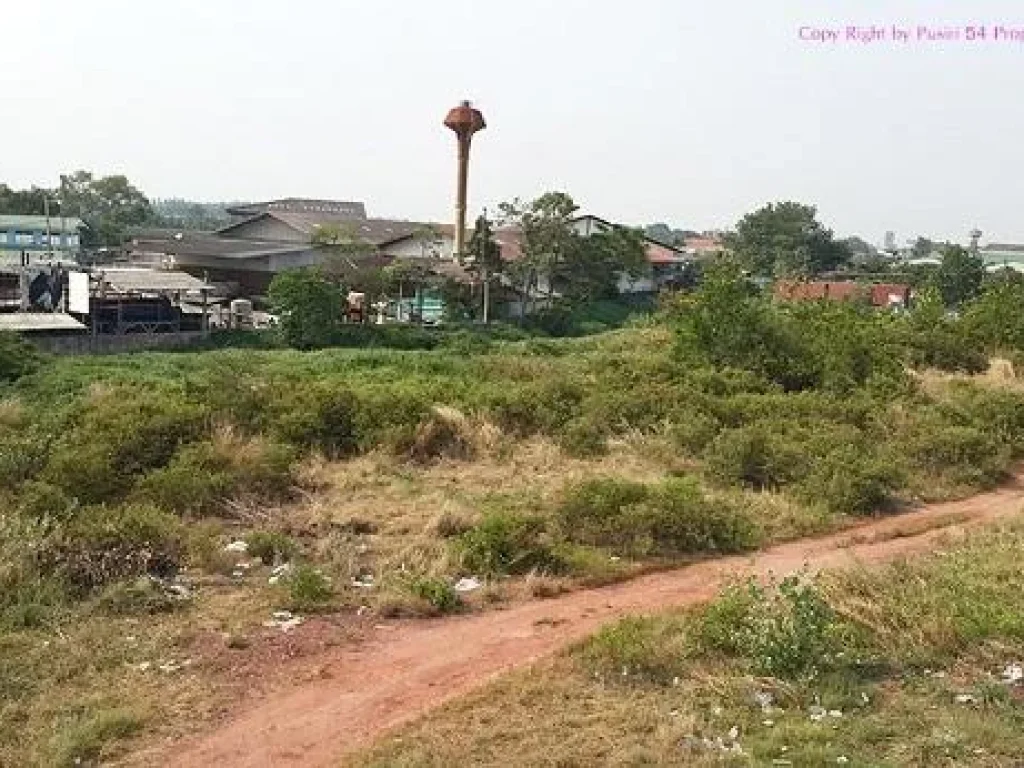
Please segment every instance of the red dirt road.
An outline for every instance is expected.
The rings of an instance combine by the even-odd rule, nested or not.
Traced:
[[[626,615],[648,613],[711,599],[728,579],[749,575],[788,574],[806,567],[811,570],[883,562],[933,549],[941,536],[1014,516],[1024,505],[1024,488],[1020,478],[1011,485],[964,501],[935,505],[908,514],[870,522],[834,535],[788,543],[748,556],[722,559],[646,576],[605,588],[576,592],[559,598],[516,605],[508,610],[430,621],[393,622],[379,627],[368,641],[327,652],[323,658],[324,678],[260,701],[211,732],[173,746],[153,764],[187,767],[212,766],[219,768],[337,765],[345,755],[365,746],[381,734],[483,684],[495,676],[530,663],[592,633],[603,624]]]

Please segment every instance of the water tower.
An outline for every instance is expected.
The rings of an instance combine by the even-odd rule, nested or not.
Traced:
[[[468,171],[470,147],[473,135],[486,127],[482,113],[473,107],[469,101],[463,101],[460,105],[450,110],[443,124],[456,133],[458,145],[458,172],[455,233],[455,257],[460,258],[464,255],[467,202]]]

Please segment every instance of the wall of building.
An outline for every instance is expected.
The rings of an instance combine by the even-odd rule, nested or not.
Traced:
[[[385,255],[400,258],[437,258],[450,260],[454,258],[454,239],[447,236],[441,236],[437,241],[424,244],[420,239],[413,237],[408,238],[381,247],[380,251]]]

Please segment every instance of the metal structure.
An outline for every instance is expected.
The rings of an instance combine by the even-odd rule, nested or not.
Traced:
[[[468,170],[470,148],[473,135],[486,127],[482,113],[473,107],[469,101],[463,101],[460,105],[450,110],[444,122],[445,126],[455,132],[458,144],[458,172],[455,233],[455,257],[462,258],[465,253]]]

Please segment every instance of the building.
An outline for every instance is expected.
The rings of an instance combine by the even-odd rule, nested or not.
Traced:
[[[81,230],[86,227],[79,218],[63,218],[58,216],[10,215],[0,214],[0,266],[9,265],[20,266],[23,262],[22,253],[26,256],[29,263],[52,261],[73,261],[81,246]]]
[[[645,240],[648,268],[643,275],[635,277],[625,274],[620,275],[618,289],[621,294],[633,294],[654,293],[662,289],[671,287],[679,282],[688,266],[695,260],[680,249],[664,244],[645,236]],[[501,228],[495,232],[495,239],[502,251],[502,259],[507,262],[513,262],[522,258],[521,234],[517,228]],[[594,215],[583,215],[572,220],[571,224],[574,231],[583,238],[620,226]],[[548,277],[540,274],[537,278],[534,298],[544,300],[558,297],[557,293],[549,286]]]
[[[688,255],[699,258],[704,258],[718,255],[724,252],[725,248],[724,242],[722,236],[716,232],[706,232],[698,236],[685,238],[683,245],[683,249]]]
[[[864,284],[848,281],[833,281],[835,282],[779,280],[774,285],[773,293],[776,299],[782,301],[810,301],[819,300],[842,301],[865,301],[878,308],[905,308],[910,305],[911,289],[909,285],[892,283],[872,284]]]
[[[321,265],[336,257],[383,264],[397,258],[421,258],[450,259],[453,253],[453,234],[450,227],[428,223],[366,217],[363,203],[291,198],[284,200],[236,206],[228,210],[237,220],[214,232],[194,232],[167,230],[140,230],[132,235],[129,258],[134,262],[180,269],[213,282],[235,285],[237,294],[264,294],[274,275],[286,270]],[[361,245],[355,250],[341,246]]]
[[[994,272],[1004,269],[1009,269],[1024,273],[1024,245],[1016,244],[1002,244],[998,243],[984,246],[978,252],[984,261],[988,271]]]

